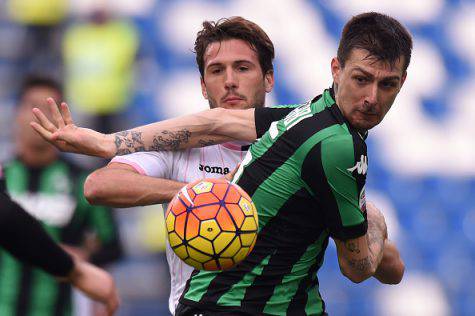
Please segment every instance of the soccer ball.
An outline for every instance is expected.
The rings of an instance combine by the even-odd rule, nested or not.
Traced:
[[[256,241],[258,226],[258,217],[256,208],[247,193],[238,186],[222,178],[199,180],[182,188],[170,203],[165,216],[169,242],[173,250],[183,261],[199,270],[225,270],[232,267],[244,259],[251,251]]]

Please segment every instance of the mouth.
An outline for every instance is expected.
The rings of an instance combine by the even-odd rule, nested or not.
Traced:
[[[228,103],[235,103],[241,101],[245,100],[244,99],[240,97],[236,96],[230,96],[226,97],[223,101],[223,102]]]

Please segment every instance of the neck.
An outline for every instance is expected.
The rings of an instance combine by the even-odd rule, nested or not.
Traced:
[[[49,165],[57,159],[57,154],[56,150],[43,146],[33,147],[35,146],[22,145],[24,146],[17,146],[17,153],[20,158],[27,166],[34,167],[43,167]]]

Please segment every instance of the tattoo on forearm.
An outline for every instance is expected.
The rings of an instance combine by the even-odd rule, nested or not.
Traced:
[[[210,145],[214,145],[217,143],[213,140],[209,139],[210,140],[200,139],[199,142],[198,142],[201,147],[212,146]]]
[[[357,259],[352,259],[348,260],[348,262],[352,268],[362,272],[367,271],[371,266],[371,261],[369,257],[364,257],[366,258],[355,260]]]
[[[174,132],[168,131],[162,131],[161,135],[156,135],[153,140],[153,145],[148,149],[151,151],[172,150],[171,151],[180,149],[181,144],[186,144],[189,140],[191,136],[191,132],[186,129]]]
[[[116,147],[117,155],[123,155],[128,154],[139,151],[144,151],[145,149],[144,144],[142,138],[142,132],[128,130],[120,132],[114,134],[115,136],[114,142]]]

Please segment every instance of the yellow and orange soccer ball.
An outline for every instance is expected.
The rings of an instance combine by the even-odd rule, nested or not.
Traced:
[[[169,205],[165,216],[169,242],[173,250],[183,261],[197,269],[204,270],[225,270],[234,266],[246,258],[255,245],[258,229],[258,217],[256,208],[248,194],[238,186],[226,180],[222,179],[207,179],[188,184],[176,195]]]

